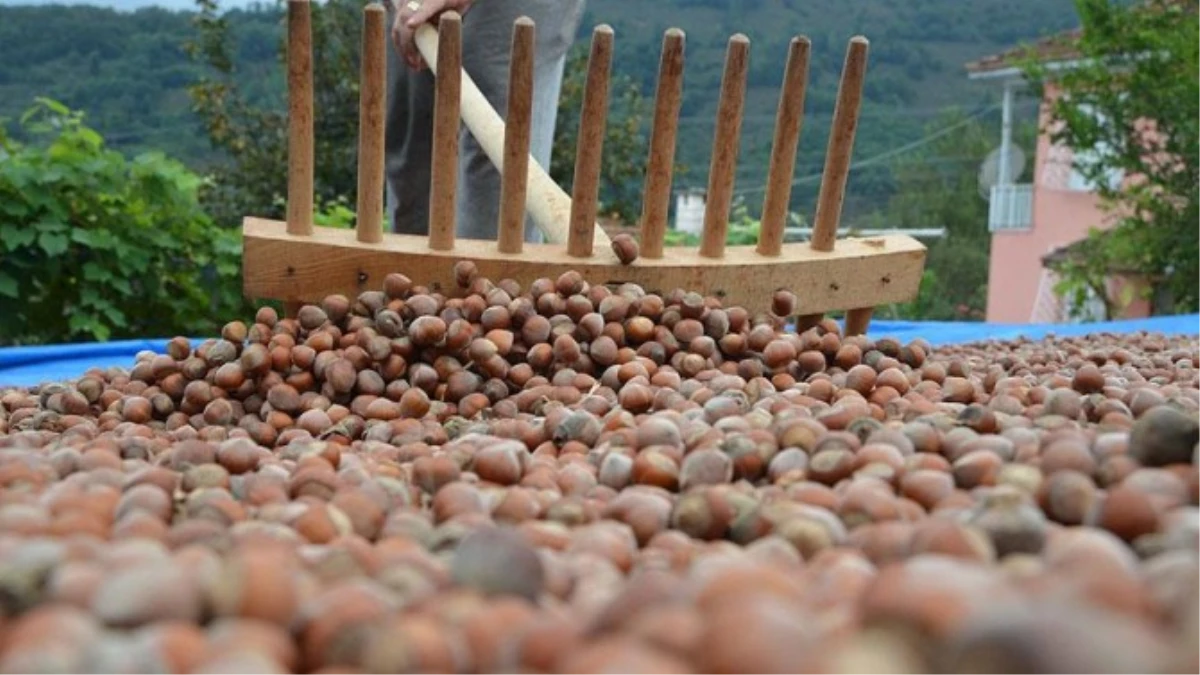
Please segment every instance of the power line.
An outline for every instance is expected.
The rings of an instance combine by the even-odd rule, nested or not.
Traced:
[[[859,119],[877,119],[882,120],[933,117],[954,110],[957,106],[923,107],[888,107],[863,110],[859,115]],[[715,112],[712,116],[706,113],[681,116],[677,122],[681,125],[715,124]],[[776,116],[775,112],[744,115],[742,119],[743,123],[775,122]],[[823,111],[821,112],[806,112],[803,119],[806,123],[812,120],[832,120],[833,111]],[[1013,108],[1033,108],[1039,106],[1041,101],[1030,101],[1014,102]],[[998,102],[989,112],[1001,107]]]
[[[943,128],[917,140],[850,165],[849,170],[852,171],[876,164],[927,144],[963,127],[993,110],[1000,108],[1002,104],[995,104],[983,109],[952,125]],[[818,180],[823,176],[822,172],[807,175],[792,181],[791,186],[795,186]],[[768,185],[764,184],[757,187],[735,190],[735,194],[742,195],[753,194],[765,191]]]
[[[953,109],[955,106],[933,107],[876,108],[864,110],[860,113],[860,119],[869,119],[883,121],[924,117],[933,117]],[[120,142],[128,140],[140,140],[151,134],[192,132],[197,130],[199,123],[198,119],[195,125],[184,123],[178,123],[157,127],[146,128],[139,130],[127,130],[107,129],[105,135],[105,140],[111,142]],[[678,125],[715,125],[715,118],[707,115],[690,115],[679,117]],[[776,116],[773,112],[743,115],[743,124],[774,123]],[[832,120],[833,112],[805,113],[804,122],[809,123],[815,120]],[[1040,105],[1040,101],[1016,102],[1014,107],[1031,107]],[[93,119],[88,122],[95,126],[107,126],[104,122]],[[999,108],[998,104],[984,113]]]

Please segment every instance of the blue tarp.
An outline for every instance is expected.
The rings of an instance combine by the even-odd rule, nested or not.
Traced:
[[[1129,334],[1141,331],[1188,335],[1200,335],[1200,315],[1189,315],[1085,324],[999,324],[956,322],[873,321],[868,332],[869,337],[893,337],[905,342],[921,337],[934,345],[966,343],[989,339],[1041,338],[1049,334],[1060,336],[1074,336],[1095,333]],[[44,382],[66,380],[79,377],[91,367],[105,368],[114,366],[130,368],[137,353],[143,349],[165,354],[167,339],[140,339],[113,342],[0,348],[0,386],[32,386]]]

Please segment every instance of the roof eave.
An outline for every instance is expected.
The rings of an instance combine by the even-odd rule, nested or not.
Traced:
[[[1024,80],[1024,75],[1021,69],[1014,67],[1002,68],[968,72],[968,79],[973,80]]]
[[[1026,80],[1024,72],[1021,68],[1014,66],[978,71],[968,71],[968,80],[1001,80],[1017,82]],[[1081,59],[1076,58],[1071,59],[1047,61],[1042,65],[1048,71],[1064,70],[1077,67],[1091,61],[1091,59]]]

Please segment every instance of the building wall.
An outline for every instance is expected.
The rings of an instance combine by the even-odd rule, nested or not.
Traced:
[[[992,235],[986,320],[990,322],[1021,323],[1056,321],[1057,303],[1047,296],[1053,283],[1042,267],[1041,257],[1053,250],[1086,236],[1092,227],[1105,227],[1107,219],[1095,194],[1071,189],[1071,150],[1051,144],[1048,134],[1039,135],[1033,166],[1032,228],[1028,231],[998,232]],[[1049,105],[1055,92],[1049,85],[1040,112],[1039,128],[1044,128],[1048,120]]]

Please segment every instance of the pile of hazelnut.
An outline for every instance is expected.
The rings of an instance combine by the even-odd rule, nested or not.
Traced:
[[[399,274],[354,299],[335,294],[284,319],[269,307],[198,344],[176,337],[164,354],[143,352],[129,368],[93,369],[74,381],[0,390],[0,672],[455,672],[709,672],[1194,672],[1199,669],[1198,338],[1142,333],[945,346],[843,334],[833,319],[798,334],[787,325],[797,298],[780,289],[766,313],[751,313],[694,292],[591,285],[575,271],[529,285],[483,279],[466,260],[455,267],[458,288],[438,293]]]

